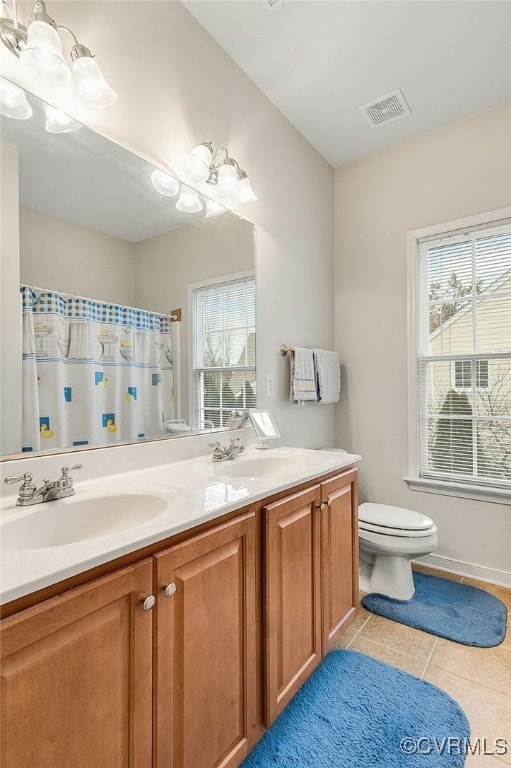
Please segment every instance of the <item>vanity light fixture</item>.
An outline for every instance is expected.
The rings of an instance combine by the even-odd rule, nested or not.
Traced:
[[[182,167],[186,176],[193,181],[208,183],[217,187],[218,197],[227,205],[257,201],[246,171],[242,170],[236,160],[230,157],[226,148],[222,147],[215,151],[211,142],[204,142],[182,157]]]
[[[24,91],[16,85],[0,77],[0,114],[13,119],[17,119],[21,120],[30,118],[33,114],[32,109],[27,99]]]
[[[162,195],[170,197],[174,196],[179,192],[180,186],[178,181],[170,175],[156,168],[151,175],[151,181],[155,189]]]
[[[59,31],[66,31],[72,36],[74,43],[70,53],[72,64],[72,71],[79,106],[84,109],[96,109],[111,105],[116,99],[116,95],[106,81],[90,50],[79,43],[74,33],[67,27],[57,24],[47,12],[44,0],[38,0],[33,7],[31,15],[26,25],[22,24],[18,21],[17,0],[10,0],[12,11],[12,18],[3,15],[0,19],[0,38],[6,47],[19,58],[24,69],[36,79],[48,85],[63,85],[71,79],[71,70],[64,57]],[[8,12],[9,0],[2,0],[2,8]]]
[[[177,209],[183,212],[192,213],[200,212],[203,208],[202,202],[201,202],[198,191],[182,184],[181,193],[176,206]]]
[[[81,124],[63,112],[46,103],[45,108],[46,120],[45,127],[47,132],[52,133],[67,133],[79,130],[82,126]]]

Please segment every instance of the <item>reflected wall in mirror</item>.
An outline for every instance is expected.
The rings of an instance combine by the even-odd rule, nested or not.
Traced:
[[[175,208],[185,185],[167,176],[166,192],[175,191],[174,196],[160,194],[151,180],[157,168],[84,126],[71,132],[54,133],[47,131],[47,105],[27,93],[33,113],[30,119],[18,120],[1,116],[2,182],[2,308],[2,456],[26,454],[165,437],[225,426],[231,409],[255,407],[255,278],[253,225],[194,192],[202,210],[187,212]],[[19,220],[19,242],[9,212]],[[23,314],[19,307],[20,286],[23,286]],[[12,200],[19,179],[19,198]]]

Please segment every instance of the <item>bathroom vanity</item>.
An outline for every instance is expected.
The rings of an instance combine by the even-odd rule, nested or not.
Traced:
[[[138,472],[138,488],[172,489],[172,504],[157,520],[96,541],[96,562],[88,556],[88,541],[45,549],[48,574],[42,576],[42,558],[39,566],[42,588],[30,593],[22,568],[12,576],[10,595],[19,595],[3,606],[1,637],[3,691],[1,760],[4,768],[77,768],[93,766],[136,768],[203,768],[238,766],[352,620],[358,604],[357,521],[357,456],[290,449],[261,452],[251,449],[241,459],[213,468],[209,456]],[[224,500],[215,506],[212,495],[223,492]],[[268,463],[270,456],[277,473],[272,475]],[[15,552],[7,553],[14,567]],[[113,475],[108,490],[116,488]],[[32,550],[32,561],[42,552]],[[193,477],[202,479],[193,487]]]

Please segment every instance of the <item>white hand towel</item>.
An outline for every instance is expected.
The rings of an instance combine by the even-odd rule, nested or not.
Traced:
[[[340,358],[337,352],[321,349],[313,349],[314,359],[317,375],[319,400],[320,404],[327,404],[339,402],[341,381],[340,380]]]
[[[293,402],[317,401],[318,397],[317,395],[315,373],[314,362],[312,350],[296,347],[290,354],[290,401]]]

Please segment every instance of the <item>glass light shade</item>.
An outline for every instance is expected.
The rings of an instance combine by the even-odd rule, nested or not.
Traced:
[[[175,208],[181,211],[191,213],[199,212],[204,209],[199,197],[199,193],[195,190],[185,186],[182,186],[181,193]]]
[[[45,127],[47,132],[54,133],[67,133],[78,130],[82,127],[80,123],[76,121],[68,115],[61,111],[49,105],[45,105],[46,121]]]
[[[21,62],[26,71],[40,81],[49,85],[58,85],[66,83],[71,78],[71,72],[63,57],[62,46],[57,30],[45,21],[36,20],[29,25],[27,35],[27,43],[20,55]]]
[[[0,114],[13,119],[29,119],[32,115],[32,108],[28,102],[24,91],[20,87],[2,79],[0,81]]]
[[[98,64],[92,57],[86,56],[81,56],[73,61],[73,74],[75,78],[78,102],[81,108],[86,109],[96,109],[103,108],[110,105],[116,101],[117,96],[105,79]]]
[[[232,164],[223,164],[218,171],[217,193],[221,199],[228,203],[233,204],[239,201],[240,190],[237,170]]]
[[[258,199],[253,190],[249,178],[246,176],[239,181],[239,203],[247,203],[257,201]]]
[[[184,172],[189,179],[200,182],[206,182],[210,174],[209,168],[212,161],[212,153],[208,146],[201,144],[193,149],[191,153],[184,155],[182,159],[182,167]]]
[[[224,206],[213,200],[207,198],[206,205],[206,217],[211,217],[219,214],[225,212]]]
[[[164,172],[157,169],[152,172],[151,177],[151,181],[155,189],[162,195],[171,197],[177,194],[179,190],[179,183],[175,178]]]

